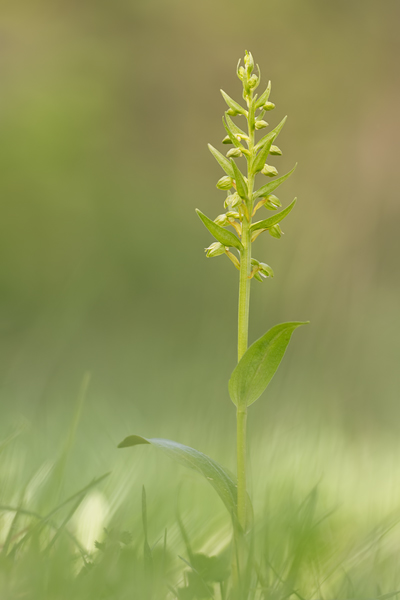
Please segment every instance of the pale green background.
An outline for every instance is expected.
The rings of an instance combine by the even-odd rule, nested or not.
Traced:
[[[278,430],[288,439],[301,430],[304,439],[328,432],[368,446],[375,438],[397,439],[400,424],[399,377],[400,220],[398,177],[400,123],[398,65],[400,3],[393,1],[312,1],[127,1],[3,1],[1,11],[0,195],[1,301],[0,331],[1,433],[6,434],[23,419],[50,454],[70,421],[77,392],[86,370],[93,373],[78,441],[102,472],[104,461],[112,463],[115,444],[128,433],[170,437],[217,454],[232,466],[234,411],[227,394],[227,382],[236,357],[237,273],[225,257],[206,260],[203,250],[212,240],[194,213],[196,206],[213,218],[222,211],[223,193],[214,188],[221,171],[207,149],[207,141],[221,149],[223,101],[218,88],[240,99],[240,83],[234,74],[237,61],[247,47],[260,65],[265,84],[272,79],[271,99],[278,108],[267,115],[272,127],[286,114],[290,115],[278,142],[284,154],[272,161],[283,174],[298,160],[298,169],[278,194],[285,206],[297,195],[299,204],[282,226],[286,236],[279,241],[265,235],[255,244],[255,256],[274,267],[276,278],[252,289],[251,340],[279,321],[310,319],[311,325],[296,332],[281,369],[267,392],[251,411],[249,426],[256,437],[266,440]]]

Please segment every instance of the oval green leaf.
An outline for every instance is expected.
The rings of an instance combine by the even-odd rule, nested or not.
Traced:
[[[216,149],[210,144],[208,144],[208,147],[210,151],[219,164],[228,176],[234,179],[234,173],[230,161],[224,156]]]
[[[235,477],[218,463],[203,453],[190,447],[181,444],[168,439],[152,438],[146,438],[136,435],[131,435],[124,439],[118,446],[118,448],[124,448],[144,444],[150,444],[161,450],[177,462],[184,466],[200,473],[213,487],[225,505],[234,521],[237,519],[237,485]]]
[[[234,370],[229,381],[229,393],[232,401],[236,406],[243,407],[248,406],[255,402],[265,390],[277,370],[286,350],[292,334],[296,328],[309,322],[289,322],[274,326],[263,336],[251,345],[245,353]]]
[[[215,239],[225,246],[230,247],[234,247],[239,250],[243,250],[243,246],[239,239],[231,232],[221,227],[214,222],[205,215],[198,209],[196,209],[196,213],[202,221],[205,226],[210,232],[214,237]]]
[[[253,199],[257,199],[257,198],[269,195],[287,179],[289,178],[294,171],[297,166],[297,162],[292,169],[286,174],[274,180],[258,189],[253,195]]]
[[[254,231],[261,229],[268,229],[282,221],[291,211],[294,207],[297,201],[296,197],[289,206],[285,209],[277,213],[267,219],[257,222],[252,224],[251,230]]]

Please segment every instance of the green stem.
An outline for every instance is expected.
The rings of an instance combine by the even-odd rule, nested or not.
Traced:
[[[254,176],[251,172],[251,165],[254,147],[254,124],[249,119],[248,124],[250,157],[248,159],[248,194],[247,211],[249,219],[244,215],[242,223],[242,234],[241,239],[243,246],[241,253],[239,289],[238,330],[238,362],[248,348],[248,338],[251,273],[251,216],[253,208],[253,197]],[[238,405],[237,410],[237,482],[238,504],[238,520],[244,531],[246,527],[246,508],[247,488],[246,465],[247,431],[247,405]],[[251,113],[250,107],[253,99],[249,99],[249,116]]]
[[[244,249],[241,253],[240,269],[239,292],[238,327],[238,362],[247,350],[248,344],[249,307],[250,303],[250,285],[251,281],[249,277],[251,270],[251,240],[250,225],[244,216],[242,224],[242,234],[241,239]]]
[[[238,362],[247,350],[248,344],[248,337],[249,315],[250,292],[251,250],[251,242],[249,224],[244,217],[242,225],[242,242],[244,249],[241,254],[239,293],[238,330]],[[238,495],[238,519],[242,528],[245,529],[246,521],[246,497],[247,493],[246,474],[246,466],[247,406],[237,406],[237,473]]]

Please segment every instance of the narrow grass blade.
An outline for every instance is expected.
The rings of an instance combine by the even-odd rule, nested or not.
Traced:
[[[177,521],[178,525],[183,541],[185,545],[188,556],[190,561],[194,560],[193,559],[193,553],[189,537],[186,530],[184,526],[179,512],[177,512]]]
[[[1,441],[0,444],[0,453],[15,439],[26,429],[26,425],[23,425],[18,428],[6,438]]]
[[[31,517],[46,526],[57,531],[58,527],[54,522],[48,519],[33,511],[17,507],[6,505],[0,505],[0,511],[15,512]],[[83,558],[85,561],[86,551],[74,535],[67,530],[65,530],[66,535],[72,540],[77,547]],[[15,544],[10,553],[11,554],[15,555],[18,549],[30,536],[33,530],[29,530],[23,538],[18,544]]]
[[[16,527],[19,517],[21,513],[20,511],[20,507],[19,506],[16,510],[16,511],[8,531],[7,536],[5,540],[2,548],[1,551],[4,556],[6,556],[11,543],[15,539],[18,534],[16,531]]]
[[[166,527],[164,533],[163,546],[162,565],[162,571],[164,578],[166,573],[167,555],[167,529]]]
[[[74,444],[77,432],[91,377],[90,373],[86,372],[82,380],[77,397],[73,416],[60,456],[56,464],[52,475],[53,493],[53,501],[57,502],[61,497],[65,473],[69,457]]]
[[[72,508],[67,515],[60,526],[58,528],[55,535],[54,535],[52,539],[49,543],[44,552],[48,552],[53,546],[61,534],[65,529],[66,526],[70,520],[73,516],[80,505],[84,497],[80,497],[75,503]]]
[[[90,489],[98,484],[106,478],[112,473],[108,472],[97,478],[80,490],[69,497],[65,500],[59,504],[47,514],[44,518],[46,519],[50,518],[63,507],[68,504],[76,498],[81,496],[85,496]]]
[[[18,549],[20,545],[26,542],[37,529],[48,525],[57,529],[57,528],[51,520],[54,514],[72,501],[78,499],[80,503],[89,490],[111,474],[107,473],[94,480],[89,484],[62,502],[43,517],[37,513],[33,513],[22,508],[14,509],[9,508],[9,510],[18,510],[19,513],[24,514],[29,514],[37,519],[38,523],[32,527],[22,539],[14,546],[14,550]],[[2,508],[0,505],[0,511]]]
[[[143,485],[142,490],[142,520],[144,535],[144,556],[145,568],[148,576],[150,580],[152,579],[153,565],[152,551],[149,544],[148,539],[147,503],[146,492],[145,488]]]

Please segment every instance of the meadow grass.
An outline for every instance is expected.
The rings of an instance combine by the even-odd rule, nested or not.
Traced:
[[[86,420],[79,426],[75,415],[66,431],[53,420],[59,443],[33,428],[25,428],[8,437],[2,445],[0,457],[0,533],[1,537],[0,594],[1,599],[132,598],[223,598],[225,581],[229,574],[230,520],[222,503],[209,485],[194,473],[174,465],[170,459],[146,448],[138,448],[135,457],[116,451],[113,438],[120,434],[110,431],[106,441],[102,431]],[[400,469],[393,456],[393,443],[377,439],[372,443],[350,441],[340,430],[296,422],[298,426],[282,423],[254,439],[250,485],[255,511],[254,552],[258,580],[250,598],[380,598],[400,588],[398,541]],[[205,438],[203,450],[229,461],[226,448],[234,439],[219,440],[211,434]],[[144,528],[142,485],[146,491],[146,524]]]

